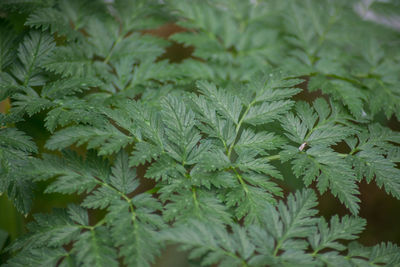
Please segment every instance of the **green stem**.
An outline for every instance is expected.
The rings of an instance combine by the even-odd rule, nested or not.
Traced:
[[[192,194],[196,209],[199,209],[199,204],[197,200],[196,189],[193,185],[192,190]]]
[[[207,248],[211,251],[220,251],[220,253],[233,258],[239,261],[241,261],[242,265],[242,266],[247,267],[249,266],[244,259],[241,258],[235,254],[225,250],[218,247],[208,246],[204,246]]]
[[[198,203],[196,191],[197,191],[195,186],[191,186],[192,194],[193,201],[197,210],[199,210],[199,203]],[[191,175],[189,174],[191,173],[186,173],[185,176],[187,179],[192,179]],[[184,167],[184,164],[181,165]]]
[[[349,154],[349,155],[353,155],[361,150],[361,149],[357,147],[353,149],[352,149]]]
[[[280,159],[280,154],[275,154],[277,155],[274,155],[266,157],[267,160],[270,161],[276,160]]]
[[[244,120],[250,109],[256,102],[254,99],[248,106],[245,111],[241,118],[236,126],[235,133],[235,138],[232,140],[234,140],[231,145],[230,144],[227,154],[227,156],[230,160],[231,153],[235,144],[237,137]]]
[[[116,46],[117,46],[120,41],[122,41],[123,37],[122,39],[122,35],[119,35],[118,39],[113,43],[113,45],[108,54],[103,62],[107,64],[114,51]]]
[[[91,230],[92,242],[94,248],[96,252],[96,255],[99,255],[100,253],[100,249],[97,242],[97,238],[95,233],[94,230]]]
[[[105,218],[102,219],[93,226],[87,225],[80,225],[79,228],[86,229],[92,231],[96,228],[102,225],[106,222]]]
[[[314,257],[318,254],[319,250],[320,249],[318,249],[314,250],[314,252],[310,255],[313,257]]]
[[[128,202],[130,210],[132,213],[132,221],[135,221],[136,217],[136,215],[134,207],[131,199],[128,197],[126,195],[115,188],[99,180],[95,179],[99,184],[112,190],[118,193],[122,198]]]
[[[338,153],[339,157],[343,157],[344,158],[350,155],[353,155],[359,151],[361,150],[359,148],[355,148],[348,153],[349,154],[343,153]]]
[[[277,254],[282,244],[280,239],[279,242],[278,242],[274,251],[273,254],[274,257],[278,255]]]
[[[247,195],[249,192],[247,186],[242,177],[234,167],[231,167],[231,168],[235,173],[245,192]]]
[[[333,74],[326,74],[325,76],[329,78],[332,78],[348,82],[361,87],[366,87],[363,84],[356,80],[349,78]]]

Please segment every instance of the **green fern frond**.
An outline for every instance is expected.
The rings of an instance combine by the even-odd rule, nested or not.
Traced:
[[[33,157],[31,156],[37,152],[37,147],[31,138],[21,131],[14,128],[2,128],[0,131],[0,172],[1,176],[0,185],[0,194],[6,193],[8,197],[20,213],[27,214],[29,212],[32,204],[33,192],[33,185],[29,178],[31,176],[26,172],[32,165]]]
[[[365,214],[368,202],[361,203],[364,187],[358,188],[363,179],[368,183],[373,181],[391,195],[400,200],[400,136],[396,127],[400,114],[400,56],[398,46],[399,34],[392,16],[398,8],[394,1],[242,0],[113,0],[2,0],[0,5],[0,191],[26,218],[14,224],[22,232],[9,233],[11,245],[3,249],[7,234],[0,230],[0,262],[6,266],[153,266],[171,246],[179,245],[192,265],[213,266],[400,266],[400,248],[394,243],[382,243],[372,247],[366,247],[356,242],[367,222],[358,216],[361,205]],[[319,195],[329,192],[353,215],[318,217]],[[67,207],[50,211],[48,197]],[[28,216],[33,203],[34,210],[49,208],[49,213]],[[59,194],[69,194],[68,199],[58,198]],[[29,221],[26,231],[21,229]]]
[[[26,86],[34,86],[43,85],[45,82],[44,78],[41,74],[43,72],[41,68],[43,63],[49,56],[54,48],[55,45],[52,37],[45,33],[36,32],[32,31],[29,35],[25,37],[23,41],[20,45],[18,49],[18,54],[19,64],[14,65],[12,69],[12,73],[19,81],[21,85]]]

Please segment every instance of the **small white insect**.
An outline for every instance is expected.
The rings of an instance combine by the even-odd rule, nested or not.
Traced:
[[[307,143],[305,142],[302,144],[301,145],[298,149],[300,150],[298,151],[304,151],[302,150],[306,147]]]

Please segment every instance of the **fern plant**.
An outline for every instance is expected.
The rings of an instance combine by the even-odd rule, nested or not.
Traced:
[[[400,266],[400,249],[396,243],[388,242],[369,247],[356,241],[368,222],[360,216],[360,181],[375,181],[378,187],[400,200],[400,133],[388,127],[386,122],[400,120],[399,32],[392,28],[365,20],[355,13],[360,4],[356,1],[296,1],[190,0],[150,1],[146,0],[84,1],[80,0],[6,1],[0,2],[0,99],[10,103],[11,108],[0,115],[0,189],[20,213],[29,216],[38,194],[74,195],[76,200],[49,213],[32,214],[26,233],[3,249],[4,266],[151,266],[170,245],[180,245],[194,266]],[[337,198],[347,209],[347,215],[328,218],[318,215],[318,196],[328,192]],[[192,55],[179,63],[168,61],[167,48],[173,43],[192,48]],[[165,40],[150,34],[151,30],[171,22],[180,25],[184,29]],[[46,130],[46,136],[32,138],[29,121],[38,119]],[[287,194],[287,182],[292,176],[302,181],[303,186]],[[304,102],[304,93],[316,91],[319,97]],[[6,243],[6,232],[0,231],[0,247]],[[388,3],[369,6],[383,9]]]

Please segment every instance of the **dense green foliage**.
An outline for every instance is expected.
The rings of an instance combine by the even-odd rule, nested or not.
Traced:
[[[390,242],[367,248],[355,241],[368,223],[358,216],[360,207],[358,183],[363,180],[372,181],[395,198],[400,199],[400,134],[384,125],[389,118],[400,120],[400,33],[389,27],[364,20],[353,11],[359,1],[229,0],[171,0],[167,1],[131,0],[100,1],[86,0],[3,0],[0,4],[0,100],[10,99],[12,108],[0,117],[0,193],[5,193],[22,215],[30,213],[36,183],[46,183],[45,193],[78,194],[81,201],[45,214],[35,214],[26,234],[4,250],[11,256],[5,266],[151,266],[167,244],[180,244],[194,264],[226,266],[394,266],[400,265],[400,247]],[[327,191],[343,203],[349,214],[341,218],[336,215],[328,220],[317,215],[317,195]],[[49,134],[44,145],[30,137],[16,126],[39,114],[44,118],[43,123]],[[165,50],[174,41],[194,50],[190,57],[178,63],[165,60]],[[186,29],[164,40],[147,33],[169,22],[174,22]],[[285,196],[282,187],[289,174],[303,180],[305,188]],[[371,10],[389,15],[398,14],[399,4],[387,2],[369,6]],[[299,101],[298,93],[317,91],[321,96],[310,102]],[[143,192],[139,187],[146,178],[154,181],[154,188]],[[104,216],[95,220],[90,216],[90,210],[104,210]],[[0,250],[6,235],[0,231]],[[144,169],[144,177],[136,173]]]

